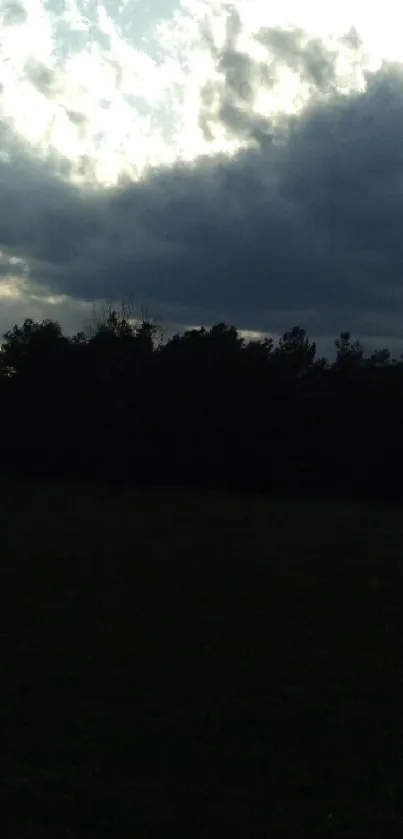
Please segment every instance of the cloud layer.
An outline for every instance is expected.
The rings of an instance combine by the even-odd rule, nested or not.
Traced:
[[[201,156],[192,161],[178,161],[147,172],[135,182],[127,178],[109,189],[90,182],[80,184],[69,181],[69,164],[56,152],[41,158],[4,120],[0,125],[0,272],[5,280],[18,276],[43,295],[65,295],[77,301],[126,295],[147,303],[177,323],[211,323],[222,318],[244,329],[277,332],[300,322],[313,336],[334,336],[342,329],[392,345],[401,335],[398,313],[403,300],[401,269],[403,261],[403,65],[386,63],[378,71],[362,73],[362,83],[347,93],[341,91],[339,61],[342,48],[349,57],[349,68],[361,68],[362,43],[353,29],[334,50],[299,28],[262,27],[255,35],[255,55],[239,47],[243,21],[233,8],[227,15],[226,33],[219,47],[206,26],[203,34],[217,72],[200,86],[199,127],[207,143],[220,134],[230,135],[239,151]],[[298,113],[258,112],[256,97],[271,96],[280,73],[288,71],[298,78],[306,97]],[[37,87],[53,96],[57,80],[36,63],[27,68]],[[6,12],[13,20],[23,9],[14,2]],[[72,111],[69,118],[79,126],[81,115]]]

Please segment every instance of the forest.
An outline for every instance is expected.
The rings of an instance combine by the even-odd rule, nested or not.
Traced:
[[[271,339],[245,340],[234,326],[218,323],[209,328],[189,329],[168,339],[153,319],[133,320],[123,306],[106,306],[87,329],[67,338],[57,322],[27,320],[4,333],[0,354],[0,395],[1,461],[3,474],[52,476],[65,480],[106,480],[118,492],[128,483],[135,485],[179,486],[296,496],[400,497],[403,456],[403,359],[395,360],[386,348],[365,357],[361,344],[344,331],[335,341],[336,355],[332,364],[317,355],[316,346],[303,329],[297,325],[275,342]]]

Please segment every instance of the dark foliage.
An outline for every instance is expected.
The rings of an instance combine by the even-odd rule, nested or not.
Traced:
[[[157,340],[157,328],[146,319],[137,327],[121,312],[110,310],[89,334],[81,333],[67,339],[57,323],[27,321],[5,333],[0,355],[0,418],[3,472],[49,474],[65,478],[108,478],[116,492],[128,481],[136,484],[178,485],[260,491],[285,495],[399,496],[403,461],[402,430],[403,410],[403,362],[392,360],[386,349],[364,358],[362,347],[345,332],[336,340],[337,357],[333,364],[316,357],[316,348],[301,328],[295,327],[274,346],[271,340],[245,342],[234,327],[220,323],[209,329],[192,329],[163,342]]]

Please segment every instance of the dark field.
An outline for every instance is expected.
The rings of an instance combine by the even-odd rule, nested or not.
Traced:
[[[110,497],[107,489],[4,481],[0,485],[1,722],[0,737],[1,782],[0,827],[3,839],[78,837],[82,839],[170,837],[177,839],[340,837],[399,837],[403,836],[403,507],[236,498],[222,495],[127,490],[121,498]]]

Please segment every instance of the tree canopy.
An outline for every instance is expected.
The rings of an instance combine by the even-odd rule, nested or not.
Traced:
[[[209,328],[189,329],[165,341],[151,317],[135,321],[124,308],[107,308],[92,322],[91,328],[66,338],[59,324],[49,320],[38,322],[29,319],[5,332],[0,352],[0,420],[3,470],[81,478],[218,487],[286,493],[399,494],[403,456],[401,436],[403,413],[403,361],[392,359],[389,350],[382,349],[365,358],[362,346],[345,331],[335,341],[336,356],[333,364],[316,355],[316,345],[299,325],[284,334],[275,346],[273,339],[245,340],[234,326],[219,323]]]

